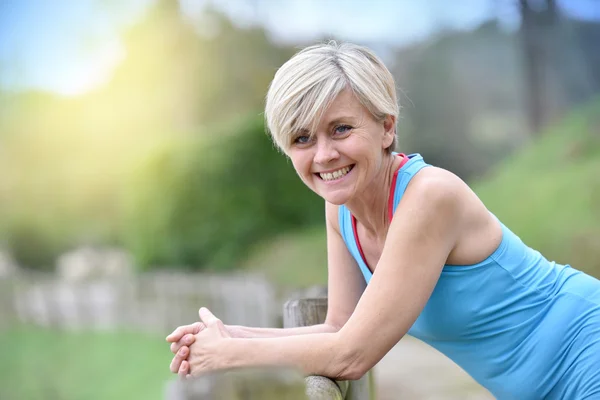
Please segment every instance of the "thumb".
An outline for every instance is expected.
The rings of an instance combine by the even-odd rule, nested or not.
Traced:
[[[210,325],[214,324],[218,321],[220,321],[217,317],[212,314],[207,308],[203,307],[199,309],[199,315],[200,319],[207,327]]]

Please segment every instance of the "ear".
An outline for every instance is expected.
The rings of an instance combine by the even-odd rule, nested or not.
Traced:
[[[384,149],[386,149],[392,145],[396,132],[396,117],[391,115],[387,115],[383,122],[384,131],[383,142],[382,144]]]

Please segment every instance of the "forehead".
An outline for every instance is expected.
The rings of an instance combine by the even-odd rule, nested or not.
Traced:
[[[323,114],[321,122],[327,123],[333,120],[345,117],[359,117],[368,112],[364,106],[360,102],[354,93],[350,89],[345,89],[337,95]]]

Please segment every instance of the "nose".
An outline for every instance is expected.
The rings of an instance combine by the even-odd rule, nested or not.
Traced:
[[[316,151],[314,158],[314,162],[318,164],[325,165],[339,157],[339,154],[335,146],[334,141],[329,138],[323,138],[325,139],[318,138],[322,140],[317,140]]]

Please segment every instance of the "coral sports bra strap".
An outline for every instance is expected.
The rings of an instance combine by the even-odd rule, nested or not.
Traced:
[[[403,157],[402,161],[397,169],[394,173],[392,180],[388,201],[388,218],[391,223],[394,211],[394,195],[398,174],[401,168],[409,161],[409,157],[402,153],[397,155]],[[372,272],[372,268],[369,266],[361,246],[358,235],[357,230],[356,223],[357,225],[356,218],[351,214],[352,229],[354,236],[354,238],[361,256],[364,262],[368,269]]]

